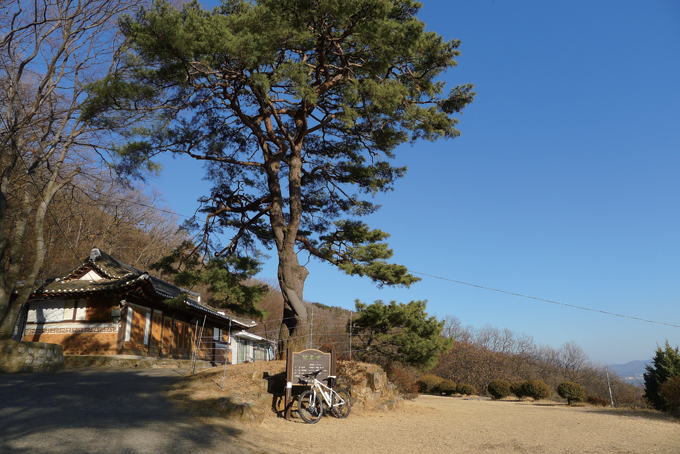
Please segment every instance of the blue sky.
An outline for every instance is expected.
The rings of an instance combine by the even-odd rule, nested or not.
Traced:
[[[396,164],[408,166],[408,175],[397,183],[395,191],[375,198],[384,208],[364,221],[389,233],[395,261],[415,272],[543,299],[680,326],[680,1],[570,1],[564,2],[489,0],[461,1],[426,0],[419,16],[433,32],[462,41],[459,65],[444,76],[448,84],[475,83],[476,99],[461,118],[459,139],[434,143],[424,142],[398,149]],[[421,275],[422,281],[407,289],[377,288],[367,280],[347,276],[324,264],[310,260],[304,299],[350,309],[358,297],[362,302],[428,300],[428,312],[441,318],[450,314],[475,327],[490,325],[532,335],[536,343],[559,347],[572,339],[594,360],[611,364],[651,358],[658,343],[680,344],[680,328],[642,322],[505,294]],[[200,164],[186,160],[163,159],[164,172],[151,183],[164,192],[169,207],[182,214],[193,214],[196,199],[207,190]],[[275,279],[276,263],[267,263],[261,278]]]

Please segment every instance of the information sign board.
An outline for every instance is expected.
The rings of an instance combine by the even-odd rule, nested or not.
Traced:
[[[306,385],[305,381],[311,382],[313,381],[302,376],[305,374],[312,373],[323,370],[316,378],[321,381],[325,380],[330,375],[335,376],[336,372],[335,350],[330,353],[325,353],[315,349],[310,349],[299,352],[293,352],[290,348],[287,349],[286,370],[286,376],[287,382],[285,400],[285,415],[286,419],[290,418],[292,403],[292,387],[295,385]]]
[[[293,353],[293,362],[292,381],[293,385],[302,384],[306,384],[312,380],[303,376],[305,374],[313,373],[321,370],[322,372],[316,377],[320,381],[325,381],[331,373],[331,354],[322,352],[318,350],[312,349]]]

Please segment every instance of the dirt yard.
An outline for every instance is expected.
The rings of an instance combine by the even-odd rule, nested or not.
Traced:
[[[589,406],[571,407],[550,401],[522,402],[515,400],[494,401],[478,397],[442,397],[423,395],[412,401],[406,401],[402,408],[386,412],[351,413],[348,419],[339,420],[331,416],[325,417],[316,425],[309,425],[296,418],[290,421],[268,414],[261,425],[236,424],[210,415],[193,413],[205,424],[213,427],[227,438],[254,453],[298,454],[302,452],[315,453],[448,453],[585,453],[680,454],[680,421],[655,411],[630,411]],[[191,392],[183,393],[184,398],[194,395],[194,403],[208,397],[208,389],[218,389],[213,383],[210,388],[195,389]],[[185,410],[192,405],[183,398]]]
[[[628,413],[624,411],[579,407],[570,408],[563,405],[532,404],[509,401],[495,401],[449,397],[421,396],[401,409],[383,413],[352,414],[345,421],[326,416],[316,425],[308,425],[299,420],[289,421],[274,417],[267,417],[263,424],[244,430],[238,437],[239,444],[255,453],[377,453],[557,453],[641,453],[676,454],[680,453],[680,423],[651,412]]]

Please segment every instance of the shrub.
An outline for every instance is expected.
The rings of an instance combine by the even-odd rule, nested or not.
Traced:
[[[524,381],[521,381],[513,383],[510,386],[510,392],[516,396],[517,398],[521,399],[526,396],[525,395],[524,390],[524,386],[525,382]]]
[[[619,382],[613,392],[613,399],[616,407],[625,407],[633,409],[641,408],[642,409],[650,408],[650,402],[642,396],[645,392],[644,388],[639,387],[632,384],[631,383]]]
[[[558,386],[557,391],[559,396],[567,400],[569,406],[574,401],[579,402],[585,400],[586,396],[585,391],[582,386],[576,383],[572,382],[563,382]]]
[[[666,401],[666,405],[668,410],[673,413],[678,414],[680,413],[680,375],[676,375],[665,382],[661,385],[659,393]]]
[[[419,391],[419,387],[416,382],[415,373],[411,367],[398,364],[399,363],[392,363],[385,368],[388,379],[396,386],[401,396],[408,399],[412,399],[418,396]]]
[[[510,395],[511,394],[510,385],[506,380],[493,380],[487,385],[487,390],[491,396],[495,399],[501,399]]]
[[[466,384],[458,384],[456,388],[456,392],[459,394],[466,395],[472,395],[476,394],[476,390],[474,386]]]
[[[594,396],[588,396],[586,401],[590,404],[594,405],[607,406],[608,402],[604,399],[599,398]]]
[[[536,400],[544,399],[550,397],[550,390],[546,383],[540,380],[531,380],[524,382],[522,387],[524,395],[532,398]]]
[[[666,398],[660,394],[661,386],[667,381],[673,377],[680,374],[680,352],[677,346],[673,349],[667,340],[664,348],[658,347],[651,364],[646,366],[646,371],[643,375],[645,386],[645,396],[655,409],[662,411],[669,410]]]
[[[435,375],[429,374],[425,374],[419,378],[416,382],[418,386],[421,393],[432,393],[437,392],[435,388],[440,384],[443,379]]]
[[[451,380],[447,379],[443,379],[436,387],[437,392],[442,393],[448,396],[452,395],[452,394],[456,393],[457,388],[457,384]]]

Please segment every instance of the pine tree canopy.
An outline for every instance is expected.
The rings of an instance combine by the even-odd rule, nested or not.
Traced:
[[[96,121],[116,123],[116,116],[134,108],[154,113],[155,119],[132,129],[120,149],[121,169],[135,175],[161,152],[181,153],[206,162],[207,176],[215,185],[201,201],[205,221],[203,241],[218,255],[253,254],[258,245],[278,250],[281,290],[293,289],[300,298],[306,273],[292,256],[303,251],[352,275],[366,276],[379,285],[409,285],[417,280],[404,266],[387,262],[393,254],[385,242],[388,233],[371,229],[358,219],[380,208],[367,198],[393,189],[395,181],[405,175],[406,168],[390,164],[398,145],[459,136],[456,116],[474,97],[472,84],[459,85],[447,92],[440,76],[454,65],[460,43],[427,30],[416,16],[421,5],[413,0],[224,0],[221,6],[207,12],[195,1],[177,9],[164,0],[121,21],[121,28],[128,40],[128,49],[116,74],[92,86],[95,104],[109,106],[109,113]],[[224,244],[210,243],[209,234],[231,232]]]
[[[392,302],[386,305],[381,300],[368,305],[356,300],[357,317],[352,320],[352,332],[360,339],[359,349],[359,356],[367,360],[375,362],[398,362],[428,369],[436,365],[439,355],[449,351],[453,345],[453,339],[441,337],[444,322],[439,322],[435,317],[429,316],[425,311],[426,301],[412,301],[407,304]]]

